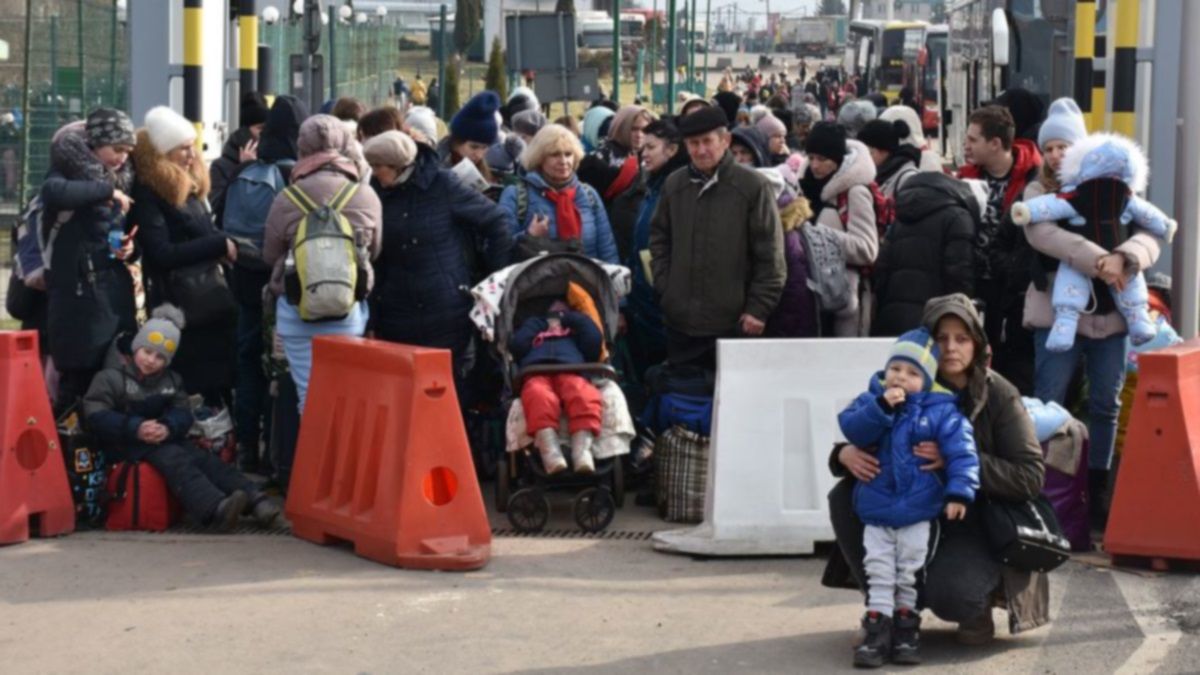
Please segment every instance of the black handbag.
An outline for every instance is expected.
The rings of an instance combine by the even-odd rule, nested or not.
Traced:
[[[981,498],[978,503],[984,528],[995,557],[1006,566],[1029,572],[1048,572],[1062,565],[1070,556],[1071,546],[1057,519],[1052,506],[1044,496],[1039,494],[1035,499],[1022,502],[1015,502],[990,498]]]
[[[183,312],[189,326],[198,327],[230,320],[236,313],[236,303],[227,281],[223,267],[215,261],[209,261],[170,270],[167,281],[169,295],[171,299]]]

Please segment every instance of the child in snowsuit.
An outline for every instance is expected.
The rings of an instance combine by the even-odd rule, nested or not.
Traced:
[[[591,449],[601,427],[601,396],[597,388],[582,376],[570,372],[550,375],[536,375],[525,378],[521,391],[521,399],[526,419],[528,433],[533,436],[547,474],[556,474],[566,469],[567,463],[558,447],[557,434],[560,412],[565,409],[568,415],[571,440],[572,465],[576,473],[585,474],[594,472],[594,460]],[[522,368],[542,364],[577,365],[598,362],[604,340],[596,324],[585,314],[570,310],[566,303],[560,300],[552,304],[546,316],[535,316],[525,321],[510,339],[510,350]]]
[[[857,397],[837,418],[846,440],[860,448],[876,448],[880,472],[874,480],[856,483],[853,495],[856,513],[864,524],[865,567],[868,580],[868,611],[862,620],[867,636],[855,650],[854,662],[857,667],[879,667],[890,657],[894,663],[912,664],[920,662],[916,574],[925,565],[930,536],[930,523],[944,511],[949,520],[962,520],[979,486],[979,464],[972,427],[957,407],[957,395],[935,382],[940,350],[925,328],[905,332],[894,345],[886,369],[872,377],[868,391]],[[946,463],[944,484],[938,473],[923,470],[912,448],[925,441],[936,442]]]
[[[108,367],[95,377],[83,401],[83,410],[88,428],[105,447],[105,451],[112,460],[125,462],[148,461],[164,478],[172,494],[180,500],[188,516],[198,524],[228,530],[235,526],[242,513],[249,513],[264,526],[271,526],[281,512],[255,484],[216,457],[189,444],[185,438],[194,421],[180,375],[167,368],[178,349],[184,322],[183,312],[171,305],[162,305],[154,310],[151,318],[133,338],[128,354],[122,354],[116,344],[110,354]]]
[[[1136,196],[1146,188],[1147,162],[1139,147],[1127,138],[1111,134],[1094,134],[1069,147],[1064,156],[1060,173],[1062,191],[1013,204],[1012,215],[1014,223],[1021,227],[1033,222],[1063,221],[1090,241],[1109,251],[1128,240],[1130,223],[1170,243],[1178,225],[1154,205]],[[1051,352],[1066,352],[1073,347],[1080,315],[1091,303],[1092,283],[1088,276],[1064,261],[1058,266],[1052,293],[1055,318],[1045,345]],[[1158,331],[1148,312],[1148,292],[1144,275],[1139,271],[1128,278],[1123,290],[1113,287],[1109,289],[1127,325],[1130,341],[1136,346],[1152,340]]]

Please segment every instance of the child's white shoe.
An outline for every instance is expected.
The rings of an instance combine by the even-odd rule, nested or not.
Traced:
[[[592,474],[595,470],[594,458],[592,452],[592,447],[595,437],[590,431],[579,431],[571,435],[572,463],[576,474]]]
[[[535,444],[540,454],[544,469],[548,475],[553,475],[563,471],[567,468],[567,463],[558,445],[558,437],[556,431],[551,428],[539,430],[535,436]]]

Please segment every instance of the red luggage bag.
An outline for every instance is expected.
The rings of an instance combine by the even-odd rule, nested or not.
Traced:
[[[107,486],[110,498],[105,529],[112,531],[140,530],[145,531],[164,531],[177,520],[180,508],[176,499],[170,494],[164,478],[146,461],[127,463],[119,463],[112,467]]]

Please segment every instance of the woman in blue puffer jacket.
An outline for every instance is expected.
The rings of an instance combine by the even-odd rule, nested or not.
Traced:
[[[547,237],[554,240],[580,239],[584,255],[613,265],[619,262],[618,252],[604,204],[594,189],[578,180],[576,170],[584,155],[578,139],[564,127],[552,123],[539,131],[525,151],[522,162],[528,172],[520,184],[505,188],[499,203],[512,217],[511,225],[513,237]]]
[[[383,205],[383,249],[375,265],[376,281],[371,300],[371,326],[382,340],[452,350],[457,387],[464,405],[471,397],[464,380],[474,365],[473,328],[468,315],[473,302],[468,290],[478,278],[508,265],[512,243],[510,214],[460,181],[450,171],[440,168],[434,151],[399,131],[389,131],[367,140],[363,155],[372,168],[372,184]]]

